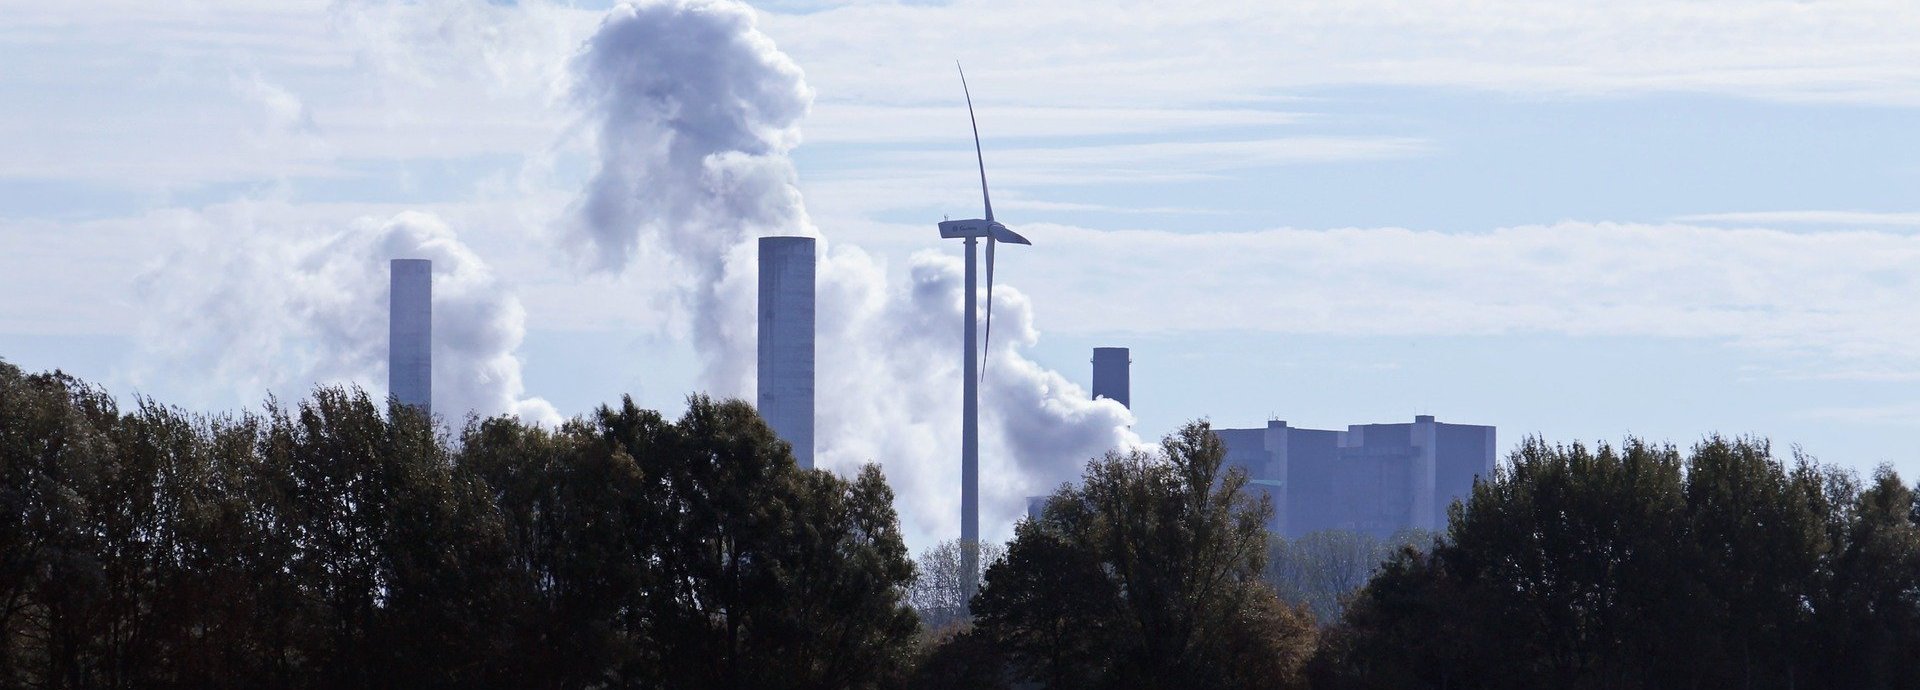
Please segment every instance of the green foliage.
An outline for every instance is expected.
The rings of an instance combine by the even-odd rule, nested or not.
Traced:
[[[896,682],[906,675],[918,622],[902,601],[913,574],[884,478],[871,466],[851,480],[800,468],[747,404],[695,398],[677,423],[626,403],[549,431],[504,418],[472,421],[454,443],[410,407],[377,405],[360,392],[325,388],[291,408],[270,402],[263,416],[197,417],[144,400],[123,413],[105,393],[59,374],[28,376],[0,362],[0,687],[405,687],[858,688]]]
[[[747,404],[694,397],[677,421],[624,402],[549,430],[505,418],[473,420],[451,438],[411,408],[378,404],[359,391],[323,389],[290,407],[271,400],[262,414],[201,417],[139,398],[125,410],[107,393],[63,374],[26,374],[0,360],[0,688],[550,687],[555,688],[1263,688],[1311,685],[1330,688],[1914,688],[1920,677],[1920,496],[1885,467],[1868,481],[1798,456],[1782,461],[1763,440],[1710,438],[1688,450],[1637,442],[1591,448],[1530,439],[1451,513],[1445,535],[1406,534],[1384,543],[1334,531],[1283,542],[1262,528],[1272,508],[1221,462],[1222,447],[1203,422],[1167,437],[1158,453],[1112,453],[1089,464],[1079,487],[1063,488],[990,564],[969,625],[960,615],[957,543],[909,560],[885,480],[874,466],[849,479],[802,469]],[[1311,609],[1339,620],[1318,632]]]
[[[916,579],[908,591],[907,600],[927,629],[936,632],[945,631],[970,621],[971,617],[965,592],[964,564],[961,540],[955,539],[941,542],[923,552],[916,560]],[[979,562],[987,567],[1005,557],[1004,547],[993,543],[982,543],[977,546]]]
[[[1620,447],[1550,446],[1535,438],[1525,442],[1491,481],[1478,483],[1469,500],[1452,511],[1448,533],[1430,554],[1404,549],[1367,585],[1319,652],[1314,673],[1332,687],[1791,688],[1826,687],[1911,687],[1920,631],[1914,624],[1920,608],[1920,534],[1913,519],[1913,495],[1886,469],[1864,493],[1850,476],[1799,457],[1791,464],[1777,460],[1763,441],[1714,437],[1683,454],[1676,448],[1631,441]]]
[[[1222,474],[1223,447],[1204,422],[1191,424],[1164,440],[1160,455],[1111,453],[1089,464],[1080,487],[1063,489],[1050,499],[1041,520],[1021,522],[1004,558],[987,569],[984,588],[973,602],[976,633],[992,643],[1020,677],[1054,688],[1239,688],[1283,686],[1294,682],[1313,646],[1314,632],[1309,614],[1282,603],[1260,578],[1269,538],[1263,526],[1273,507],[1246,491],[1247,477],[1239,469]]]
[[[1320,530],[1289,541],[1276,535],[1271,538],[1265,577],[1284,600],[1307,607],[1321,624],[1330,624],[1341,619],[1347,601],[1378,572],[1381,566],[1403,548],[1428,549],[1437,535],[1426,530],[1407,528],[1384,540],[1364,532],[1340,529]]]
[[[993,640],[967,622],[961,622],[924,631],[923,652],[904,686],[916,690],[1004,690],[1014,687],[1007,656]]]

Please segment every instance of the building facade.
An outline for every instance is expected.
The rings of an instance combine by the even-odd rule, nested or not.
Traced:
[[[1476,479],[1491,476],[1495,463],[1496,442],[1495,427],[1440,423],[1432,416],[1420,415],[1411,423],[1351,425],[1344,431],[1295,428],[1282,421],[1270,421],[1265,428],[1216,430],[1226,447],[1226,465],[1243,468],[1253,480],[1251,488],[1272,497],[1275,510],[1272,531],[1290,538],[1325,529],[1345,529],[1386,537],[1407,527],[1435,531],[1445,528],[1450,503],[1467,498]]]

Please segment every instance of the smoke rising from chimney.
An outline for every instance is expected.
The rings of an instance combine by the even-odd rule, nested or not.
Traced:
[[[705,380],[714,393],[739,397],[751,395],[753,302],[740,299],[751,294],[754,258],[749,241],[762,235],[811,234],[788,152],[800,142],[799,125],[813,99],[796,65],[755,28],[751,10],[740,4],[715,2],[639,2],[613,8],[575,60],[574,101],[588,113],[597,139],[597,167],[575,204],[576,223],[569,233],[591,266],[617,271],[625,268],[642,242],[663,250],[685,277],[680,286],[691,320],[696,347],[707,353]]]
[[[712,394],[750,396],[755,358],[753,240],[771,234],[821,235],[808,221],[788,154],[799,142],[799,126],[812,96],[798,67],[755,27],[752,11],[741,3],[705,0],[643,0],[612,9],[574,62],[574,99],[598,138],[596,171],[575,202],[568,236],[575,251],[603,270],[625,270],[636,255],[658,246],[678,275],[705,367],[703,383]],[[845,472],[866,461],[881,461],[898,493],[907,530],[922,539],[951,537],[958,529],[961,310],[962,289],[959,258],[930,250],[912,257],[905,284],[889,283],[884,265],[854,246],[831,246],[822,237],[818,278],[817,465]],[[1018,290],[1004,285],[995,293],[996,329],[982,404],[982,514],[991,539],[1024,510],[1023,498],[1076,476],[1084,461],[1110,448],[1136,443],[1128,410],[1111,400],[1090,400],[1084,390],[1020,354],[1038,340],[1029,303]],[[955,137],[965,136],[963,113],[956,104]],[[936,239],[929,218],[928,245]]]
[[[312,384],[372,384],[386,380],[390,258],[419,258],[433,261],[432,351],[434,411],[456,423],[470,410],[482,415],[513,414],[531,422],[557,423],[560,415],[544,400],[524,396],[520,362],[514,353],[525,333],[522,305],[441,219],[429,214],[407,211],[385,219],[363,218],[335,232],[256,223],[254,203],[208,208],[187,221],[191,241],[138,280],[151,303],[142,333],[152,366],[206,372],[205,381],[231,390],[202,392],[250,397],[266,391],[297,396]]]

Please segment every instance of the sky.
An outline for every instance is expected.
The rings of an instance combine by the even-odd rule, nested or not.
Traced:
[[[59,368],[114,390],[206,410],[257,409],[269,394],[295,399],[316,383],[354,383],[384,395],[385,258],[436,259],[436,411],[452,406],[552,423],[631,394],[639,404],[677,413],[689,392],[752,397],[748,245],[759,234],[806,234],[823,238],[822,465],[840,471],[879,461],[895,484],[912,541],[957,534],[958,245],[937,239],[937,220],[978,216],[977,178],[955,61],[967,67],[998,218],[1035,242],[998,253],[995,340],[986,392],[986,535],[1006,537],[1023,495],[1045,491],[1103,448],[1156,439],[1191,418],[1235,428],[1275,419],[1318,429],[1436,415],[1441,421],[1496,425],[1504,448],[1531,434],[1555,441],[1617,441],[1630,435],[1688,445],[1709,434],[1751,434],[1866,473],[1882,462],[1920,478],[1920,315],[1920,162],[1920,4],[1874,1],[1625,0],[1601,4],[1504,1],[1064,2],[588,2],[0,0],[0,335],[0,358],[31,370]],[[1132,347],[1133,410],[1084,400],[1094,346]]]

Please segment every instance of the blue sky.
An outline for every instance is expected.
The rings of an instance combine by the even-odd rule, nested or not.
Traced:
[[[1015,457],[989,520],[1126,430],[1096,430],[1114,411],[1057,406],[1087,384],[1091,346],[1134,347],[1133,436],[1150,441],[1191,417],[1237,427],[1277,417],[1312,427],[1405,420],[1416,414],[1498,426],[1504,444],[1536,432],[1554,440],[1616,440],[1630,434],[1687,445],[1708,433],[1757,434],[1865,472],[1883,461],[1919,477],[1920,338],[1920,209],[1911,199],[1920,185],[1920,10],[1896,4],[1639,0],[1589,7],[1521,2],[1047,3],[846,3],[762,4],[753,13],[754,49],[802,73],[811,109],[760,131],[805,201],[793,232],[819,233],[868,307],[851,333],[918,337],[907,287],[945,275],[932,222],[976,213],[971,150],[952,60],[967,63],[1000,217],[1036,243],[1002,255],[1011,399],[1075,421],[1067,460]],[[592,270],[567,240],[572,205],[605,158],[573,59],[611,4],[363,1],[54,4],[0,0],[0,143],[0,357],[30,369],[59,367],[111,387],[200,408],[233,410],[329,381],[384,387],[381,332],[356,316],[377,299],[375,259],[342,253],[418,242],[463,271],[448,284],[454,310],[476,316],[471,348],[451,359],[491,373],[462,392],[483,412],[574,415],[624,394],[672,411],[689,391],[750,393],[700,338],[687,257],[642,246],[621,271]],[[823,454],[831,466],[879,459],[902,487],[916,535],[947,530],[948,409],[902,415],[848,402],[837,418],[864,433],[902,437]],[[846,369],[877,380],[847,395],[945,395],[938,367],[906,379],[896,368]],[[1037,452],[1007,411],[1003,454]],[[881,340],[845,357],[911,359]],[[255,284],[289,270],[302,277],[286,286]]]

